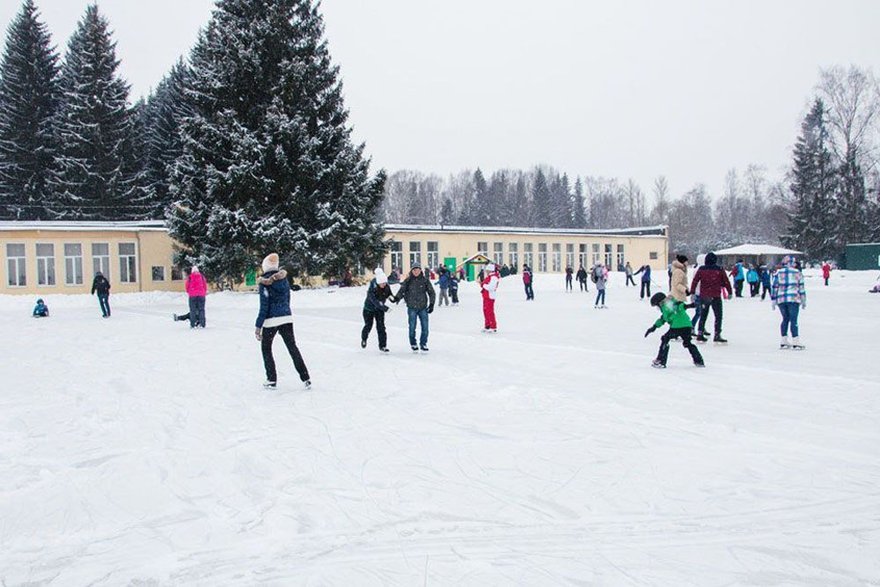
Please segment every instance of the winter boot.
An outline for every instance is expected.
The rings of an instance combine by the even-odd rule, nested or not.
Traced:
[[[421,345],[420,348],[421,351],[424,352],[428,352],[429,350],[429,348],[425,345]]]
[[[780,349],[787,349],[791,348],[791,344],[790,344],[787,336],[782,336],[780,343]]]
[[[664,369],[666,368],[666,364],[662,363],[659,359],[656,359],[652,361],[652,367],[660,369]]]
[[[695,339],[697,342],[704,343],[708,340],[705,333],[704,332],[700,332],[696,337]]]
[[[799,338],[800,337],[793,337],[792,342],[791,348],[795,350],[804,350],[805,346],[800,343]]]
[[[411,345],[411,348],[413,352],[418,352],[419,348],[419,347],[415,345]]]
[[[173,315],[173,321],[178,321],[178,316],[175,312]]]
[[[724,344],[728,343],[728,340],[723,338],[720,334],[715,334],[713,338],[713,342],[720,344]]]
[[[379,347],[379,350],[384,353],[388,353],[390,352],[388,348],[386,347]]]
[[[701,368],[705,368],[705,364],[704,363],[699,361],[695,361],[694,363],[695,367]]]

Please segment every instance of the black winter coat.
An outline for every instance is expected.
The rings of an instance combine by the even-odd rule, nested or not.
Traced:
[[[111,288],[109,281],[102,275],[96,275],[93,281],[91,290],[91,294],[93,294],[97,291],[99,295],[108,295]]]
[[[370,281],[363,309],[370,312],[377,313],[384,313],[387,307],[386,302],[393,295],[391,291],[390,285],[387,284],[383,287],[379,287],[375,278]]]
[[[403,299],[408,308],[419,310],[434,306],[435,300],[435,291],[429,279],[423,273],[416,277],[411,274],[403,281],[400,288],[394,298],[395,303]]]

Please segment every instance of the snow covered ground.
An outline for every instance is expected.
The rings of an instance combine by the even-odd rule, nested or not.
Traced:
[[[525,302],[518,275],[504,280],[497,308],[500,332],[484,336],[476,285],[463,285],[458,308],[438,308],[431,317],[430,354],[409,352],[402,303],[388,314],[390,357],[378,353],[374,331],[367,350],[358,346],[364,288],[304,291],[293,294],[296,334],[314,381],[314,390],[304,391],[278,340],[279,390],[267,392],[253,325],[258,301],[253,293],[209,295],[206,331],[193,331],[169,318],[186,307],[182,294],[112,295],[113,318],[102,321],[95,298],[47,296],[52,318],[30,319],[31,297],[1,297],[0,383],[0,585],[106,585],[493,585],[831,585],[880,584],[880,294],[867,294],[876,274],[837,272],[826,289],[812,273],[807,280],[809,303],[800,320],[806,352],[777,350],[779,317],[765,300],[741,299],[725,304],[726,347],[702,346],[708,369],[695,369],[681,345],[673,346],[665,372],[650,368],[661,334],[642,337],[658,313],[613,274],[605,310],[592,309],[593,293],[564,293],[560,276],[538,275],[534,302]]]

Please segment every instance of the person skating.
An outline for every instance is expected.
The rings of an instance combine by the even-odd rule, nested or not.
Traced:
[[[106,279],[100,271],[95,274],[91,290],[92,295],[97,294],[103,318],[110,318],[111,312],[109,302],[109,298],[111,286],[110,282]]]
[[[428,315],[433,312],[435,300],[435,291],[430,281],[423,275],[420,263],[414,262],[409,274],[403,282],[396,295],[390,298],[395,304],[404,299],[407,307],[410,345],[414,352],[419,351],[428,352],[429,319]],[[416,343],[416,320],[419,321],[421,332],[418,347]]]
[[[791,257],[787,256],[783,258],[782,266],[773,277],[771,292],[772,307],[775,312],[777,305],[783,318],[780,326],[781,336],[780,348],[785,349],[791,348],[797,350],[801,350],[805,348],[801,343],[799,337],[798,317],[800,309],[806,308],[806,296],[803,276]],[[787,335],[790,328],[792,338],[790,343]]]
[[[255,338],[260,341],[266,376],[265,388],[275,388],[277,384],[277,372],[272,350],[272,344],[276,334],[280,335],[289,353],[301,380],[307,389],[311,387],[311,383],[309,373],[295,340],[290,302],[290,286],[287,280],[287,272],[280,268],[279,256],[275,253],[271,253],[262,262],[263,273],[259,281],[258,291],[260,302],[259,312],[256,321]]]
[[[526,300],[534,300],[533,283],[532,285],[533,278],[531,269],[528,265],[524,264],[522,274],[522,278],[525,290]]]
[[[829,281],[832,268],[830,262],[826,261],[822,266],[822,273],[824,281],[824,285],[827,286],[829,285]]]
[[[680,253],[672,263],[672,270],[670,290],[670,296],[680,302],[685,303],[689,294],[687,278],[687,267],[688,257]]]
[[[206,326],[205,313],[205,303],[207,291],[207,282],[197,266],[193,266],[186,280],[185,287],[188,296],[189,308],[189,312],[188,316],[191,328],[203,328]]]
[[[650,286],[651,284],[651,268],[648,264],[641,266],[639,270],[635,272],[636,275],[641,274],[641,280],[640,299],[644,299],[646,297],[650,298],[651,294]]]
[[[706,255],[705,264],[698,269],[691,283],[690,291],[699,293],[701,306],[697,341],[706,342],[705,324],[707,320],[709,307],[714,312],[714,341],[720,343],[728,342],[721,336],[723,315],[722,296],[722,289],[726,290],[729,296],[733,290],[725,270],[717,265],[717,256],[711,252]]]
[[[587,283],[588,274],[582,264],[580,264],[576,277],[579,283],[580,290],[583,292],[587,292],[589,291]]]
[[[492,263],[487,265],[484,279],[481,283],[481,292],[483,300],[484,331],[493,333],[497,331],[497,325],[494,307],[496,299],[498,286],[500,282],[500,277]]]
[[[662,335],[661,342],[656,359],[651,363],[654,368],[666,368],[670,343],[674,339],[681,338],[683,346],[689,351],[695,366],[704,367],[704,360],[699,350],[690,339],[692,334],[690,317],[686,311],[687,305],[673,298],[658,292],[650,300],[651,305],[659,308],[661,316],[645,333],[645,338],[661,327],[664,323],[669,324],[669,329]]]
[[[365,348],[374,321],[378,335],[378,344],[380,352],[389,352],[387,345],[387,334],[385,326],[385,314],[389,309],[386,302],[393,295],[387,277],[381,268],[376,268],[374,272],[375,277],[369,283],[363,309],[364,326],[361,333],[361,347]]]
[[[596,285],[597,289],[597,296],[594,304],[594,308],[606,308],[605,301],[605,297],[606,285],[608,277],[608,270],[600,263],[596,263],[592,271],[592,279]]]
[[[750,297],[755,297],[758,295],[760,287],[760,278],[759,274],[757,270],[754,266],[750,265],[748,270],[746,274],[746,280],[749,285]]]
[[[735,296],[738,298],[742,298],[743,286],[745,282],[746,276],[743,260],[739,259],[735,265],[733,271]]]
[[[766,295],[770,293],[771,285],[771,274],[769,270],[766,265],[761,265],[759,268],[759,276],[761,288],[761,298],[762,302],[765,299]]]
[[[445,305],[449,306],[450,302],[448,291],[451,278],[451,274],[445,266],[440,266],[439,273],[438,284],[440,291],[438,302],[438,306],[443,306],[445,300]]]
[[[633,268],[628,260],[625,265],[624,270],[626,277],[626,284],[627,288],[631,284],[636,287],[636,284],[633,277],[634,273],[633,272]]]
[[[567,266],[565,270],[565,291],[573,291],[573,270],[571,266]]]
[[[37,300],[31,316],[37,318],[45,317],[49,317],[49,309],[42,298]]]
[[[459,287],[459,279],[454,273],[450,272],[449,291],[452,303],[452,306],[457,306],[459,303],[458,293]]]

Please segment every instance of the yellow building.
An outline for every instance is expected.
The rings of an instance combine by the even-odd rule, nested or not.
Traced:
[[[568,265],[576,271],[580,263],[587,269],[597,263],[602,263],[615,271],[629,261],[635,269],[646,264],[657,270],[666,269],[668,254],[667,226],[659,226],[608,230],[547,229],[496,227],[385,225],[386,238],[391,239],[391,250],[384,260],[383,267],[387,272],[396,267],[407,272],[415,261],[433,269],[441,264],[458,267],[466,259],[476,254],[482,254],[499,264],[521,267],[525,263],[538,273],[563,273]]]
[[[173,264],[173,243],[162,221],[124,222],[0,221],[0,252],[3,256],[4,274],[0,294],[25,294],[90,293],[93,276],[100,270],[110,281],[113,293],[156,291],[184,291],[184,276]]]
[[[113,292],[184,291],[184,275],[173,263],[174,244],[162,221],[124,222],[104,222],[0,221],[0,252],[3,256],[4,274],[0,294],[20,294],[89,293],[95,272],[100,270],[110,280]],[[504,228],[486,228],[445,226],[386,225],[386,237],[390,242],[390,250],[382,264],[387,273],[394,267],[407,271],[415,261],[429,268],[442,264],[457,267],[474,254],[482,254],[499,264],[521,267],[525,262],[536,272],[561,273],[569,266],[576,270],[579,264],[589,267],[600,262],[616,270],[628,260],[634,268],[647,264],[658,270],[666,267],[668,242],[666,226],[605,230]]]

